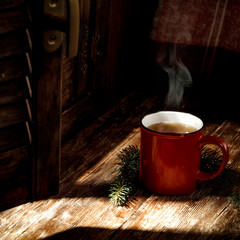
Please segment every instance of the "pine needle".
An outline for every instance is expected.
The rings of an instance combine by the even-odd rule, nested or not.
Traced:
[[[201,171],[208,172],[216,172],[219,167],[221,163],[222,158],[220,153],[218,151],[209,149],[210,148],[204,147],[206,148],[203,148],[201,156],[200,169]]]
[[[129,185],[120,179],[111,184],[110,195],[109,193],[110,201],[113,203],[118,206],[120,206],[124,205],[126,201],[130,195],[132,189],[131,186],[127,186]]]
[[[114,181],[110,186],[110,191],[109,195],[110,199],[111,202],[118,206],[123,206],[127,201],[130,196],[130,195],[136,187],[138,182],[139,168],[140,154],[140,150],[135,146],[131,145],[121,151],[120,152],[117,156],[120,161],[118,163],[118,168],[116,169],[117,175],[117,176]]]
[[[233,190],[232,197],[232,202],[234,206],[240,210],[240,187],[236,186]]]
[[[115,180],[111,183],[109,192],[109,197],[111,202],[117,206],[121,206],[126,205],[127,202],[132,193],[137,189],[138,183],[139,172],[140,158],[140,150],[135,146],[131,145],[126,148],[120,151],[120,152],[117,156],[119,161],[118,163],[118,167],[115,172],[117,173]],[[219,167],[221,163],[222,158],[220,152],[215,150],[212,150],[208,148],[204,148],[202,152],[200,170],[207,172],[212,172],[216,171]],[[240,210],[240,187],[235,187],[231,196],[234,206]]]

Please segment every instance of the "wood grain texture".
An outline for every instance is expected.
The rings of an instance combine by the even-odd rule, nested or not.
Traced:
[[[15,148],[20,146],[24,146],[29,144],[29,139],[27,129],[25,122],[24,122],[5,127],[0,129],[0,151],[3,151]]]
[[[80,0],[80,27],[79,50],[78,57],[69,61],[64,58],[63,77],[63,137],[71,131],[75,131],[75,127],[84,123],[85,120],[91,121],[97,116],[107,110],[118,100],[139,88],[146,78],[150,80],[149,61],[149,42],[148,36],[150,31],[152,15],[154,11],[154,4],[158,1],[155,0],[150,3],[145,4],[145,1],[137,4],[131,0],[118,0],[114,1],[102,0],[97,1],[85,0]]]
[[[76,92],[78,96],[84,95],[89,86],[89,80],[90,68],[89,70],[91,58],[90,57],[90,47],[92,30],[91,27],[91,13],[92,1],[88,0],[83,0],[85,1],[80,1],[80,30],[79,49],[79,53],[77,61],[78,68],[77,69],[77,77],[78,81],[76,83]]]
[[[62,81],[61,74],[61,54],[58,50],[57,53],[51,54],[46,54],[40,61],[42,65],[38,76],[36,92],[37,96],[35,109],[36,119],[35,126],[36,130],[35,134],[36,147],[35,151],[36,163],[36,180],[35,184],[36,192],[36,199],[44,198],[50,195],[58,193],[60,161],[60,149],[61,133],[60,135],[61,99]]]
[[[10,80],[16,79],[24,77],[27,71],[26,70],[26,60],[25,56],[19,55],[21,56],[16,56],[6,59],[1,59],[0,62],[0,83],[3,82]]]
[[[58,193],[59,187],[60,156],[61,130],[62,84],[62,44],[53,52],[49,52],[46,45],[51,45],[46,37],[46,31],[50,29],[47,28],[53,25],[51,21],[48,26],[44,21],[45,17],[44,7],[42,1],[37,1],[35,2],[29,1],[29,9],[31,10],[32,22],[32,31],[30,31],[32,39],[32,84],[33,106],[32,110],[33,128],[32,134],[33,136],[33,151],[34,173],[34,199],[38,200],[49,196]],[[42,22],[38,20],[42,18]]]
[[[31,83],[27,58],[29,49],[29,44],[26,37],[27,16],[25,1],[21,0],[7,0],[0,2],[0,90],[0,163],[1,167],[0,174],[0,183],[1,187],[0,210],[5,209],[32,200],[33,187],[33,168],[31,143],[32,139],[31,126]]]
[[[14,10],[10,11],[1,13],[0,18],[0,34],[7,33],[17,29],[24,28],[25,24],[25,20],[23,12],[20,10]]]
[[[23,32],[21,31],[13,31],[5,34],[1,34],[0,37],[0,47],[1,45],[0,52],[0,58],[16,55],[21,54],[23,54],[24,50],[23,39],[22,40]]]
[[[240,184],[239,180],[240,172],[239,166],[240,156],[239,146],[240,130],[240,123],[231,121],[219,121],[206,123],[204,133],[221,137],[228,143],[230,150],[230,168],[215,180],[199,184],[197,189],[192,193],[181,196],[164,196],[153,194],[141,187],[136,191],[127,207],[116,207],[109,202],[108,195],[109,185],[115,176],[114,171],[117,166],[117,155],[119,151],[130,144],[139,145],[140,134],[139,123],[140,118],[147,113],[158,110],[161,103],[157,97],[141,98],[131,102],[129,98],[125,98],[113,108],[82,130],[73,134],[71,138],[62,145],[62,168],[61,193],[48,199],[25,204],[20,206],[0,213],[1,223],[0,233],[3,239],[129,239],[237,239],[240,235],[240,218],[239,211],[232,206],[230,195],[233,186],[232,181],[236,184]]]
[[[27,111],[26,101],[21,101],[16,103],[5,105],[0,107],[0,128],[2,128],[8,126],[13,125],[17,123],[24,122],[29,120],[29,115]]]
[[[32,168],[31,149],[29,145],[9,150],[0,155],[0,180],[1,184],[0,205],[0,211],[7,208],[13,207],[15,206],[31,200],[32,198]]]
[[[26,81],[24,78],[20,78],[13,81],[7,82],[0,84],[0,97],[1,95],[0,101],[0,105],[2,105],[19,101],[27,98],[28,96],[28,91],[26,83]]]
[[[1,1],[0,4],[0,9],[4,9],[9,8],[16,7],[20,6],[24,4],[24,0],[3,0],[5,1]]]

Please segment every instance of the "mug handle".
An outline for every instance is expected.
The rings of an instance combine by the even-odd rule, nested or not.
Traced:
[[[213,144],[219,147],[221,150],[223,154],[223,156],[221,164],[218,170],[214,172],[210,173],[201,171],[198,172],[197,176],[197,180],[200,181],[205,181],[210,180],[217,177],[224,169],[226,166],[229,159],[229,151],[228,146],[225,141],[218,137],[214,136],[203,136],[200,140],[199,144],[199,148],[202,149],[205,145],[209,144]]]

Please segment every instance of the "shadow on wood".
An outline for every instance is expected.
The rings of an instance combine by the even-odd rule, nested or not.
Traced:
[[[176,196],[171,196],[159,195],[159,201],[168,201],[172,202],[177,201],[182,202],[186,201],[190,201],[194,202],[207,197],[208,196],[216,196],[229,197],[232,193],[235,186],[240,186],[240,173],[231,169],[225,169],[221,175],[215,179],[205,182],[198,183],[197,189],[193,192],[188,194]],[[101,180],[98,176],[97,179],[91,179],[92,177],[91,175],[78,184],[74,184],[71,188],[66,189],[59,194],[50,198],[56,199],[61,198],[92,198],[90,197],[99,198],[108,198],[110,185],[111,181],[107,182],[100,182]],[[141,185],[140,184],[130,200],[130,202],[137,198],[141,198],[146,199],[152,194]]]
[[[45,238],[46,240],[63,239],[108,239],[108,240],[113,239],[163,239],[172,239],[170,240],[177,239],[216,239],[221,240],[232,239],[237,239],[238,235],[226,232],[221,234],[217,233],[210,233],[212,234],[197,232],[176,232],[173,230],[159,231],[152,231],[142,230],[130,229],[126,230],[120,229],[108,229],[104,228],[84,227],[77,227],[54,235],[49,237]]]

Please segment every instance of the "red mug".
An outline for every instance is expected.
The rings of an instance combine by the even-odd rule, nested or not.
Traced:
[[[162,111],[147,115],[141,120],[141,134],[140,157],[140,180],[146,188],[155,193],[166,195],[179,195],[193,192],[196,188],[197,181],[205,181],[210,180],[216,177],[224,170],[229,158],[229,153],[227,144],[220,138],[213,136],[203,136],[203,127],[204,125],[201,119],[188,113],[169,111]],[[209,173],[200,171],[201,149],[208,144],[212,144],[216,145],[221,149],[223,156],[221,164],[219,168],[216,172]],[[172,133],[159,133],[148,128],[151,124],[167,122],[178,123],[194,127],[196,131],[189,133],[180,134]]]

